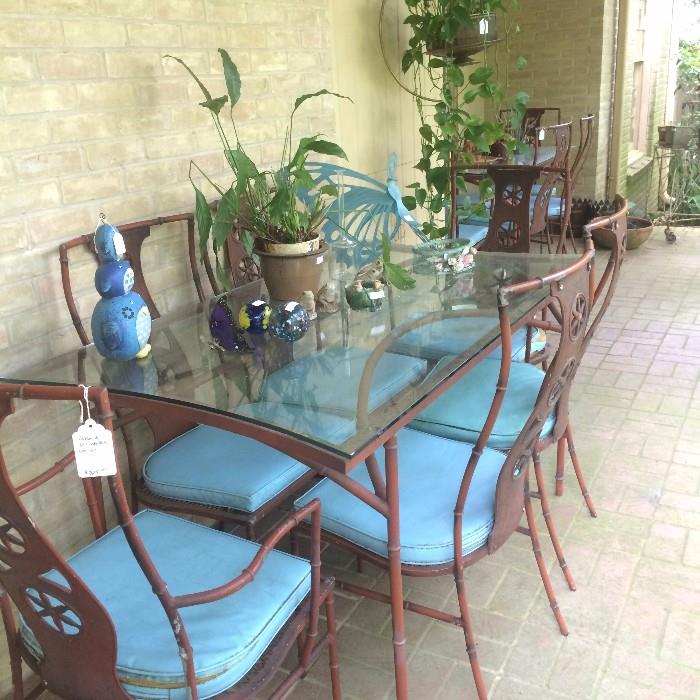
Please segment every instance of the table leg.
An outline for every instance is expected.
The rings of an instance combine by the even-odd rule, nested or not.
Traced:
[[[397,438],[393,435],[385,444],[386,492],[389,515],[387,520],[388,536],[388,550],[393,636],[396,694],[397,700],[408,700],[407,656],[404,618],[404,601],[402,583],[400,545]]]

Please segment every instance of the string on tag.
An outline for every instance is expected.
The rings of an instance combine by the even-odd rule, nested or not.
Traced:
[[[86,386],[82,384],[78,385],[83,389],[83,401],[79,401],[80,409],[80,422],[82,425],[85,421],[84,416],[84,407],[87,414],[87,420],[91,420],[91,416],[89,404],[88,392],[91,387],[90,385]]]

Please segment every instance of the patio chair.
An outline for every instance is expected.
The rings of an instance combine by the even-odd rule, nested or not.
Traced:
[[[519,133],[514,135],[524,141],[535,143],[537,135],[536,131],[541,128],[543,118],[547,115],[551,114],[555,124],[561,124],[561,109],[558,107],[527,107],[523,115],[522,120],[519,126]],[[503,123],[505,123],[508,130],[512,132],[512,125],[511,121],[512,113],[512,109],[503,109],[499,111],[499,120]]]
[[[339,196],[332,200],[321,230],[326,241],[335,248],[337,259],[360,266],[380,256],[383,235],[392,241],[400,232],[402,225],[406,224],[419,240],[426,240],[419,224],[406,208],[401,199],[401,194],[396,178],[396,157],[392,153],[388,162],[388,175],[386,184],[357,171],[331,163],[307,162],[306,167],[315,183],[315,189],[303,195],[302,199],[309,199],[320,186],[329,185],[339,188]],[[343,255],[343,247],[350,243],[350,250],[347,255]]]
[[[579,119],[579,141],[571,168],[571,175],[570,196],[573,198],[576,192],[576,187],[580,176],[589,154],[593,139],[596,118],[594,114],[589,114]],[[561,233],[562,220],[561,222],[563,197],[551,196],[548,210],[548,226],[553,227],[557,227]],[[569,234],[573,241],[573,231],[570,230]],[[568,226],[571,229],[570,219]]]
[[[497,303],[504,348],[497,376],[479,384],[482,399],[494,392],[483,423],[467,442],[406,427],[398,432],[400,530],[402,573],[408,576],[454,576],[460,613],[456,615],[406,600],[404,608],[462,628],[479,699],[486,698],[467,601],[463,569],[497,550],[516,531],[530,536],[540,575],[561,634],[569,633],[555,596],[541,551],[528,485],[530,459],[541,435],[548,435],[555,425],[566,423],[565,400],[583,348],[583,327],[579,314],[585,321],[589,294],[589,269],[594,251],[589,250],[576,264],[556,274],[510,286],[498,286]],[[510,303],[517,303],[518,294],[544,287],[550,290],[549,302],[557,306],[566,332],[540,386],[536,400],[528,406],[515,439],[505,452],[486,447],[494,427],[498,425],[514,368],[521,365],[510,361],[512,331],[508,314]],[[389,568],[386,522],[381,514],[340,487],[330,475],[294,503],[300,509],[317,498],[322,502],[321,528],[324,539],[380,567]],[[384,474],[384,451],[380,451],[366,461],[367,470],[357,469],[348,475],[361,487],[379,494]],[[470,316],[476,312],[463,311],[439,312],[420,318],[395,331],[394,335],[442,318]],[[390,337],[378,345],[366,366],[361,385],[368,387],[375,367],[394,339]],[[391,603],[391,598],[382,592],[339,581],[338,586],[375,600]],[[451,357],[433,370],[447,377],[454,371],[455,362]],[[363,412],[358,406],[358,426],[373,408],[368,404]],[[527,527],[519,526],[525,508]]]
[[[165,426],[156,412],[150,413],[120,410],[117,425],[123,435],[131,479],[131,492],[134,510],[143,505],[167,511],[213,518],[221,524],[230,523],[244,525],[249,539],[256,539],[256,524],[314,478],[312,471],[297,461],[272,448],[228,431],[186,422],[170,422]],[[151,227],[167,221],[187,221],[191,265],[196,269],[196,258],[193,252],[194,232],[191,214],[123,225],[118,228],[123,236],[128,257],[134,269],[135,286],[149,306],[153,317],[158,318],[159,314],[145,280],[140,259],[141,244],[150,233]],[[94,255],[93,234],[88,234],[73,239],[58,246],[65,299],[79,337],[84,346],[90,342],[73,297],[68,251],[80,246],[87,247]],[[138,465],[128,426],[144,419],[154,436],[154,451],[146,460],[141,470]],[[180,357],[173,361],[186,363],[186,356],[180,351]],[[194,282],[199,294],[202,286]],[[159,359],[169,354],[160,352]]]
[[[327,646],[334,699],[340,700],[332,579],[320,578],[320,517],[318,500],[281,522],[260,545],[168,514],[147,510],[131,516],[118,467],[114,476],[81,479],[94,539],[72,556],[64,556],[49,539],[52,532],[39,527],[26,506],[36,490],[73,465],[74,452],[20,486],[13,485],[4,456],[0,450],[0,601],[9,650],[15,700],[28,700],[48,691],[67,700],[127,700],[131,698],[161,698],[173,700],[208,698],[227,700],[257,697],[297,640],[299,661],[272,695],[279,699],[303,676]],[[59,448],[68,433],[55,427],[66,401],[95,401],[94,411],[107,430],[111,429],[110,404],[106,390],[71,387],[2,384],[0,388],[0,423],[12,413],[15,400],[38,400],[44,403],[34,414],[53,417],[46,425]],[[305,517],[311,519],[311,553],[309,561],[273,549]],[[107,529],[102,479],[107,481],[118,524]],[[24,664],[38,676],[38,682],[26,693]],[[327,634],[318,634],[321,606],[326,612]]]

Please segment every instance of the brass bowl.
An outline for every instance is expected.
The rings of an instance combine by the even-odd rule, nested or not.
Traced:
[[[627,220],[627,240],[626,249],[631,250],[637,248],[647,241],[653,230],[653,225],[651,221],[645,218],[629,216]],[[614,234],[610,228],[601,228],[592,231],[592,237],[596,246],[610,249],[614,246],[615,242]]]

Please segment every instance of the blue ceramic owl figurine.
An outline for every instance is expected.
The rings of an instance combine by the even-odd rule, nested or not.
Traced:
[[[109,359],[126,361],[135,357],[140,358],[146,357],[150,351],[149,339],[151,331],[151,318],[150,313],[142,297],[133,290],[134,282],[134,272],[128,261],[124,259],[125,247],[123,237],[116,227],[107,223],[103,217],[95,232],[95,246],[99,259],[99,265],[95,274],[95,286],[101,297],[93,312],[91,322],[92,334],[95,345],[100,354]]]

